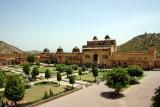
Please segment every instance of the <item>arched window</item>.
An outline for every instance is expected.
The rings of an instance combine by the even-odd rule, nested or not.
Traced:
[[[98,61],[98,56],[99,55],[95,54],[93,56],[93,61],[97,61],[96,62]]]

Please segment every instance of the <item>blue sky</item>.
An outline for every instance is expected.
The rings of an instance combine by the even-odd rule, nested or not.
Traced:
[[[100,40],[104,38],[107,33],[110,37],[117,40],[118,45],[122,44],[131,39],[135,36],[144,33],[145,31],[149,33],[149,32],[156,33],[160,32],[160,0],[0,0],[0,39],[8,43],[18,47],[23,50],[38,50],[42,51],[46,47],[55,52],[60,45],[66,52],[71,51],[73,47],[77,46],[80,48],[85,45],[87,40],[91,40],[95,34]]]

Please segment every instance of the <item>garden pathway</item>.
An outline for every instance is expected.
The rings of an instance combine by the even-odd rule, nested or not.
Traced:
[[[59,98],[43,104],[38,106],[41,107],[83,107],[81,106],[86,107],[150,107],[151,102],[151,98],[154,94],[154,89],[158,86],[160,85],[160,71],[149,71],[144,74],[146,75],[140,82],[140,84],[134,85],[125,90],[119,98],[114,98],[110,96],[113,91],[113,90],[104,85],[105,82],[101,82],[99,85],[95,84],[87,88],[85,88],[77,92],[75,92],[69,95]]]

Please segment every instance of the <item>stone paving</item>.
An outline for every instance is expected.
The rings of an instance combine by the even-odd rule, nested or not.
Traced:
[[[150,107],[151,103],[151,97],[153,96],[154,90],[156,87],[160,85],[160,71],[147,71],[145,73],[146,76],[140,81],[140,84],[133,85],[123,92],[122,93],[121,97],[117,98],[114,98],[114,99],[110,96],[113,91],[113,90],[109,88],[104,85],[104,82],[101,82],[99,85],[95,84],[87,88],[85,88],[81,90],[71,94],[43,104],[38,106],[41,107]]]

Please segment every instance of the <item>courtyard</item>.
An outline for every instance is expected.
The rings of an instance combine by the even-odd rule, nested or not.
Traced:
[[[101,82],[99,85],[95,84],[89,87],[85,87],[81,90],[71,94],[49,102],[48,102],[38,106],[41,107],[82,107],[82,103],[83,105],[83,107],[137,107],[150,107],[151,103],[151,98],[154,94],[154,89],[159,86],[160,80],[160,72],[158,71],[145,71],[144,75],[145,74],[146,75],[143,79],[139,81],[141,83],[139,84],[133,85],[121,93],[120,97],[116,98],[111,97],[111,95],[114,90],[109,88],[103,84],[105,84],[105,82]]]

